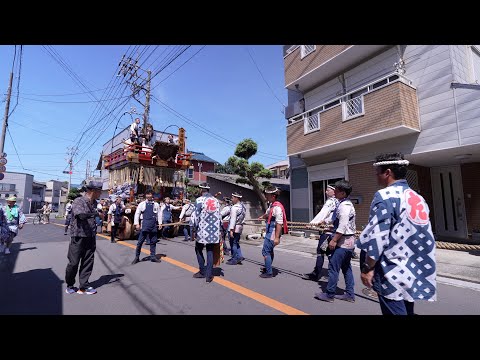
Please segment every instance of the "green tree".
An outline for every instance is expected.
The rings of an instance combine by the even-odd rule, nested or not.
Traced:
[[[235,172],[233,168],[227,163],[226,161],[224,165],[220,164],[217,164],[215,168],[215,173],[231,174],[235,174]]]
[[[76,188],[71,188],[70,191],[67,196],[68,200],[74,200],[76,198],[81,196],[80,190]]]
[[[265,178],[269,179],[272,177],[272,173],[269,169],[265,169],[261,163],[255,162],[249,164],[248,160],[257,153],[257,145],[253,140],[248,138],[240,142],[237,146],[235,152],[235,156],[230,157],[225,164],[227,166],[232,169],[234,173],[240,176],[235,182],[245,184],[252,186],[254,191],[260,200],[265,211],[267,208],[267,202],[263,192],[263,187],[270,185],[270,181],[263,181],[260,185],[259,178]]]

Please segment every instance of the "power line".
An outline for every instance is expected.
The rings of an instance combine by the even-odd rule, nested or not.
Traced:
[[[267,86],[270,90],[273,95],[281,105],[285,108],[286,106],[277,96],[266,80],[257,64],[254,59],[248,47],[246,47],[246,49],[251,59],[258,71],[263,80]]]
[[[128,97],[130,96],[124,96],[119,98],[114,98],[101,100],[81,101],[62,101],[44,100],[36,99],[24,97],[19,97],[22,99],[33,101],[51,103],[97,103],[103,102],[116,100]]]
[[[22,127],[26,128],[35,132],[48,136],[69,142],[73,142],[72,141],[71,139],[67,139],[60,137],[47,133],[41,131],[27,126],[12,120],[10,120],[10,122]]]
[[[10,131],[8,127],[7,129],[8,133],[12,142],[12,144],[14,148],[17,155],[19,161],[23,169],[24,169],[24,167],[19,155],[16,147],[14,142]]]
[[[23,92],[23,95],[37,96],[40,97],[44,96],[46,97],[50,96],[54,97],[69,96],[79,95],[96,92],[102,91],[114,88],[119,86],[122,84],[118,84],[113,86],[100,89],[93,90],[81,92],[74,93],[58,94],[43,94],[31,93],[27,93]]]
[[[207,46],[205,45],[201,48],[189,58],[176,69],[165,78],[156,85],[150,90],[152,90],[159,86],[159,85],[165,81],[172,75],[182,67],[194,57],[202,50]]]
[[[236,147],[237,143],[230,140],[209,130],[183,115],[162,101],[157,98],[153,95],[151,95],[153,100],[158,103],[168,111],[177,117],[183,120],[192,125],[207,135],[229,146]],[[269,158],[275,160],[284,159],[284,157],[277,155],[259,151],[258,150],[257,155],[265,158]]]

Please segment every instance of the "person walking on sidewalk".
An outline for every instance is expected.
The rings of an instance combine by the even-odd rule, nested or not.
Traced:
[[[6,217],[6,224],[8,228],[8,235],[5,240],[0,243],[0,253],[4,253],[6,255],[10,254],[10,247],[15,237],[18,235],[19,229],[22,229],[24,225],[27,221],[20,207],[16,203],[17,199],[15,196],[11,196],[6,199],[7,204],[4,208],[4,212]]]
[[[67,286],[66,293],[71,294],[75,293],[92,295],[98,292],[89,283],[89,278],[92,272],[94,264],[94,253],[96,249],[96,237],[97,225],[94,218],[97,216],[96,205],[96,200],[100,197],[102,189],[102,182],[91,181],[86,184],[86,191],[85,195],[77,198],[73,201],[72,208],[71,239],[68,250],[68,263],[66,269],[65,281]],[[79,289],[74,286],[77,273],[79,271]]]
[[[282,233],[282,228],[284,234],[288,234],[287,222],[285,209],[281,203],[277,200],[280,192],[278,188],[274,186],[268,186],[265,190],[265,196],[270,205],[265,213],[256,220],[266,219],[266,227],[262,252],[263,257],[264,255],[265,266],[260,275],[261,278],[273,278],[273,270],[272,265],[274,258],[274,247],[279,244]]]
[[[226,263],[229,265],[236,265],[241,264],[241,261],[244,260],[239,243],[241,234],[242,234],[244,222],[246,214],[246,208],[241,200],[242,196],[239,192],[234,192],[231,196],[233,204],[230,211],[230,219],[228,227],[228,233],[231,245],[232,253],[232,258]]]
[[[193,233],[195,238],[195,251],[200,270],[192,276],[195,278],[205,278],[207,283],[213,282],[213,257],[214,245],[220,243],[220,228],[221,224],[220,205],[218,199],[211,195],[209,192],[210,187],[208,183],[205,182],[198,184],[202,195],[196,199],[194,218],[194,229]],[[207,257],[207,262],[206,267],[203,252],[204,247],[206,247]]]
[[[122,198],[119,196],[117,196],[114,203],[109,207],[108,213],[108,217],[107,221],[111,224],[111,243],[116,243],[116,242],[115,238],[123,216],[122,214],[124,210],[125,206],[122,203]]]
[[[311,273],[304,274],[302,279],[318,281],[321,279],[321,274],[324,262],[324,256],[329,253],[328,248],[325,248],[324,243],[328,244],[333,236],[333,232],[330,230],[320,230],[320,237],[316,251],[317,255],[316,262],[314,269]],[[331,224],[334,211],[338,206],[339,202],[335,197],[335,192],[334,194],[335,187],[332,185],[327,185],[327,188],[325,192],[327,199],[321,210],[313,219],[310,223],[313,224],[319,224],[324,225]]]
[[[325,292],[315,294],[315,298],[328,302],[333,302],[335,298],[341,300],[351,302],[355,302],[354,286],[354,279],[351,264],[351,260],[355,246],[355,239],[356,227],[355,223],[356,215],[355,209],[349,197],[353,188],[347,180],[340,180],[335,183],[335,196],[338,200],[339,204],[333,215],[334,233],[335,234],[329,243],[329,249],[332,255],[329,255],[328,282]],[[335,295],[340,271],[341,269],[345,279],[346,288],[344,295]]]
[[[135,257],[131,265],[138,263],[143,242],[147,239],[150,246],[150,256],[146,258],[152,262],[161,262],[161,260],[156,258],[156,244],[158,240],[157,234],[161,220],[161,216],[160,205],[153,200],[153,190],[148,190],[145,194],[146,199],[139,204],[136,210],[134,218],[134,225],[138,232],[141,228],[135,252]],[[141,221],[141,227],[140,224],[140,219]]]
[[[429,215],[429,208],[424,198],[410,188],[405,178],[409,161],[404,159],[403,153],[390,153],[377,156],[374,164],[378,184],[384,188],[376,192],[370,207],[369,221],[357,241],[357,247],[366,252],[366,260],[361,266],[361,279],[363,284],[377,292],[382,314],[387,315],[414,315],[414,300],[436,301],[436,260],[435,255],[436,247]]]

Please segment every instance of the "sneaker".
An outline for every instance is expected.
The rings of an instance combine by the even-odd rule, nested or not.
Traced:
[[[159,259],[154,256],[155,257],[150,257],[150,261],[153,262],[157,262],[158,263],[162,261]]]
[[[231,265],[236,265],[240,263],[240,262],[234,259],[230,259],[232,260],[228,260],[226,263],[226,264]]]
[[[138,257],[135,257],[135,258],[132,262],[131,264],[133,265],[139,262],[140,261]]]
[[[328,276],[323,276],[317,281],[328,282]]]
[[[64,233],[64,235],[69,235],[66,233]]]
[[[67,286],[66,291],[65,289],[66,294],[73,294],[77,292],[78,290],[79,289],[74,286]]]
[[[265,267],[261,267],[260,270],[261,273],[265,273],[266,272],[266,268]]]
[[[325,293],[315,293],[315,295],[314,297],[319,300],[331,303],[335,302],[334,301],[334,297],[331,297],[329,296]]]
[[[341,294],[343,295],[334,295],[335,299],[341,300],[353,303],[355,302],[355,298],[350,296],[346,294]]]
[[[9,248],[5,248],[4,253],[7,255],[11,253]]]
[[[307,273],[302,275],[302,279],[307,280],[318,281],[317,274],[314,272],[310,272],[312,273]]]
[[[98,292],[94,288],[90,286],[91,287],[89,287],[85,289],[79,289],[77,290],[77,294],[85,294],[90,295],[95,294]]]
[[[203,275],[200,271],[198,272],[193,275],[193,278],[204,278],[207,276]]]
[[[111,243],[116,243],[118,241],[114,240],[111,240]]]
[[[273,278],[273,274],[263,273],[258,276],[261,278]]]
[[[209,283],[213,281],[213,276],[209,277],[207,277],[206,280],[207,283]]]

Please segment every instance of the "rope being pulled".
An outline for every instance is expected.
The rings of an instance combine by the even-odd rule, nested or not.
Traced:
[[[437,249],[443,249],[452,250],[465,251],[480,250],[480,245],[468,244],[462,244],[440,241],[436,240],[436,245]],[[317,230],[322,231],[332,228],[324,225],[316,224],[312,224],[304,222],[298,222],[288,221],[287,224],[290,229],[294,229]],[[254,222],[248,225],[262,227],[266,225],[262,224],[258,224],[258,221],[264,221],[262,220],[245,220],[245,223],[250,222]],[[356,234],[357,238],[361,233],[361,231],[357,231]],[[311,240],[319,240],[314,238]]]

